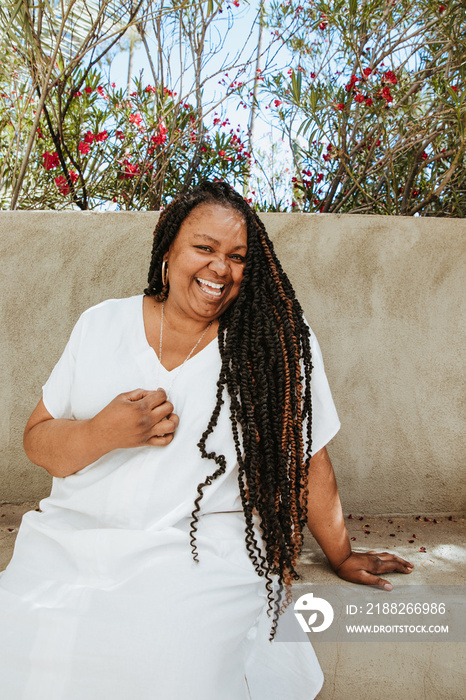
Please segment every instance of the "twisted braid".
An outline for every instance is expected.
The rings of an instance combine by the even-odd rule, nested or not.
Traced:
[[[241,196],[224,182],[205,182],[191,192],[175,199],[161,214],[154,233],[154,243],[146,292],[162,301],[169,292],[162,282],[161,273],[162,259],[187,216],[200,204],[216,204],[239,211],[246,224],[248,248],[243,278],[238,296],[219,319],[219,347],[222,363],[217,385],[216,404],[209,422],[198,443],[203,458],[213,461],[217,468],[198,487],[191,520],[190,539],[194,559],[198,561],[196,533],[204,490],[227,469],[225,455],[206,451],[206,441],[216,426],[224,400],[223,393],[226,388],[230,399],[230,418],[238,465],[240,494],[245,518],[245,540],[247,551],[257,573],[265,578],[270,612],[273,616],[271,638],[275,633],[284,587],[286,591],[285,606],[290,599],[290,584],[298,577],[295,567],[302,545],[302,531],[306,520],[312,415],[310,381],[312,366],[308,328],[291,284],[280,264],[261,221]],[[262,544],[257,540],[255,520],[258,515],[262,532]],[[274,596],[273,576],[278,577],[278,587]]]

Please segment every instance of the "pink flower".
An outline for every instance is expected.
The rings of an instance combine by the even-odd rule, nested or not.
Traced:
[[[80,141],[78,148],[78,149],[83,155],[89,153],[90,149],[89,143],[81,142]]]
[[[93,142],[96,137],[95,136],[89,129],[85,135],[84,140],[85,143],[90,144]]]
[[[43,165],[47,171],[54,168],[58,166],[60,162],[57,152],[50,153],[45,151],[42,156],[44,160]]]

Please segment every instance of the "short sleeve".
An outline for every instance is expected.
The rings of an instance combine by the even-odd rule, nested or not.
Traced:
[[[310,339],[313,369],[311,375],[312,424],[312,445],[311,454],[313,455],[325,446],[337,433],[341,425],[332,396],[325,371],[323,359],[320,347],[316,337],[310,327]]]
[[[73,419],[71,405],[71,395],[75,373],[76,359],[83,330],[83,317],[82,315],[74,327],[67,344],[61,356],[44,386],[42,388],[42,397],[46,410],[55,418]]]

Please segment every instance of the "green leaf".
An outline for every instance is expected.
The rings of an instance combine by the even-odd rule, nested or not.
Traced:
[[[293,69],[291,76],[291,89],[293,97],[296,103],[299,103],[301,99],[301,95],[302,77],[301,71],[294,71]]]

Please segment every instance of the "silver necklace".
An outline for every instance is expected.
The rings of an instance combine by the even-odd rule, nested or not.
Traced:
[[[169,385],[165,390],[168,398],[168,392],[172,387],[175,381],[180,374],[188,360],[190,359],[196,349],[203,339],[213,322],[212,320],[206,327],[200,337],[187,356],[181,365],[177,369],[174,375],[172,375],[172,380]],[[160,335],[159,342],[159,362],[162,368],[162,353],[163,333],[164,315],[164,311],[165,301],[162,302],[161,315]]]

